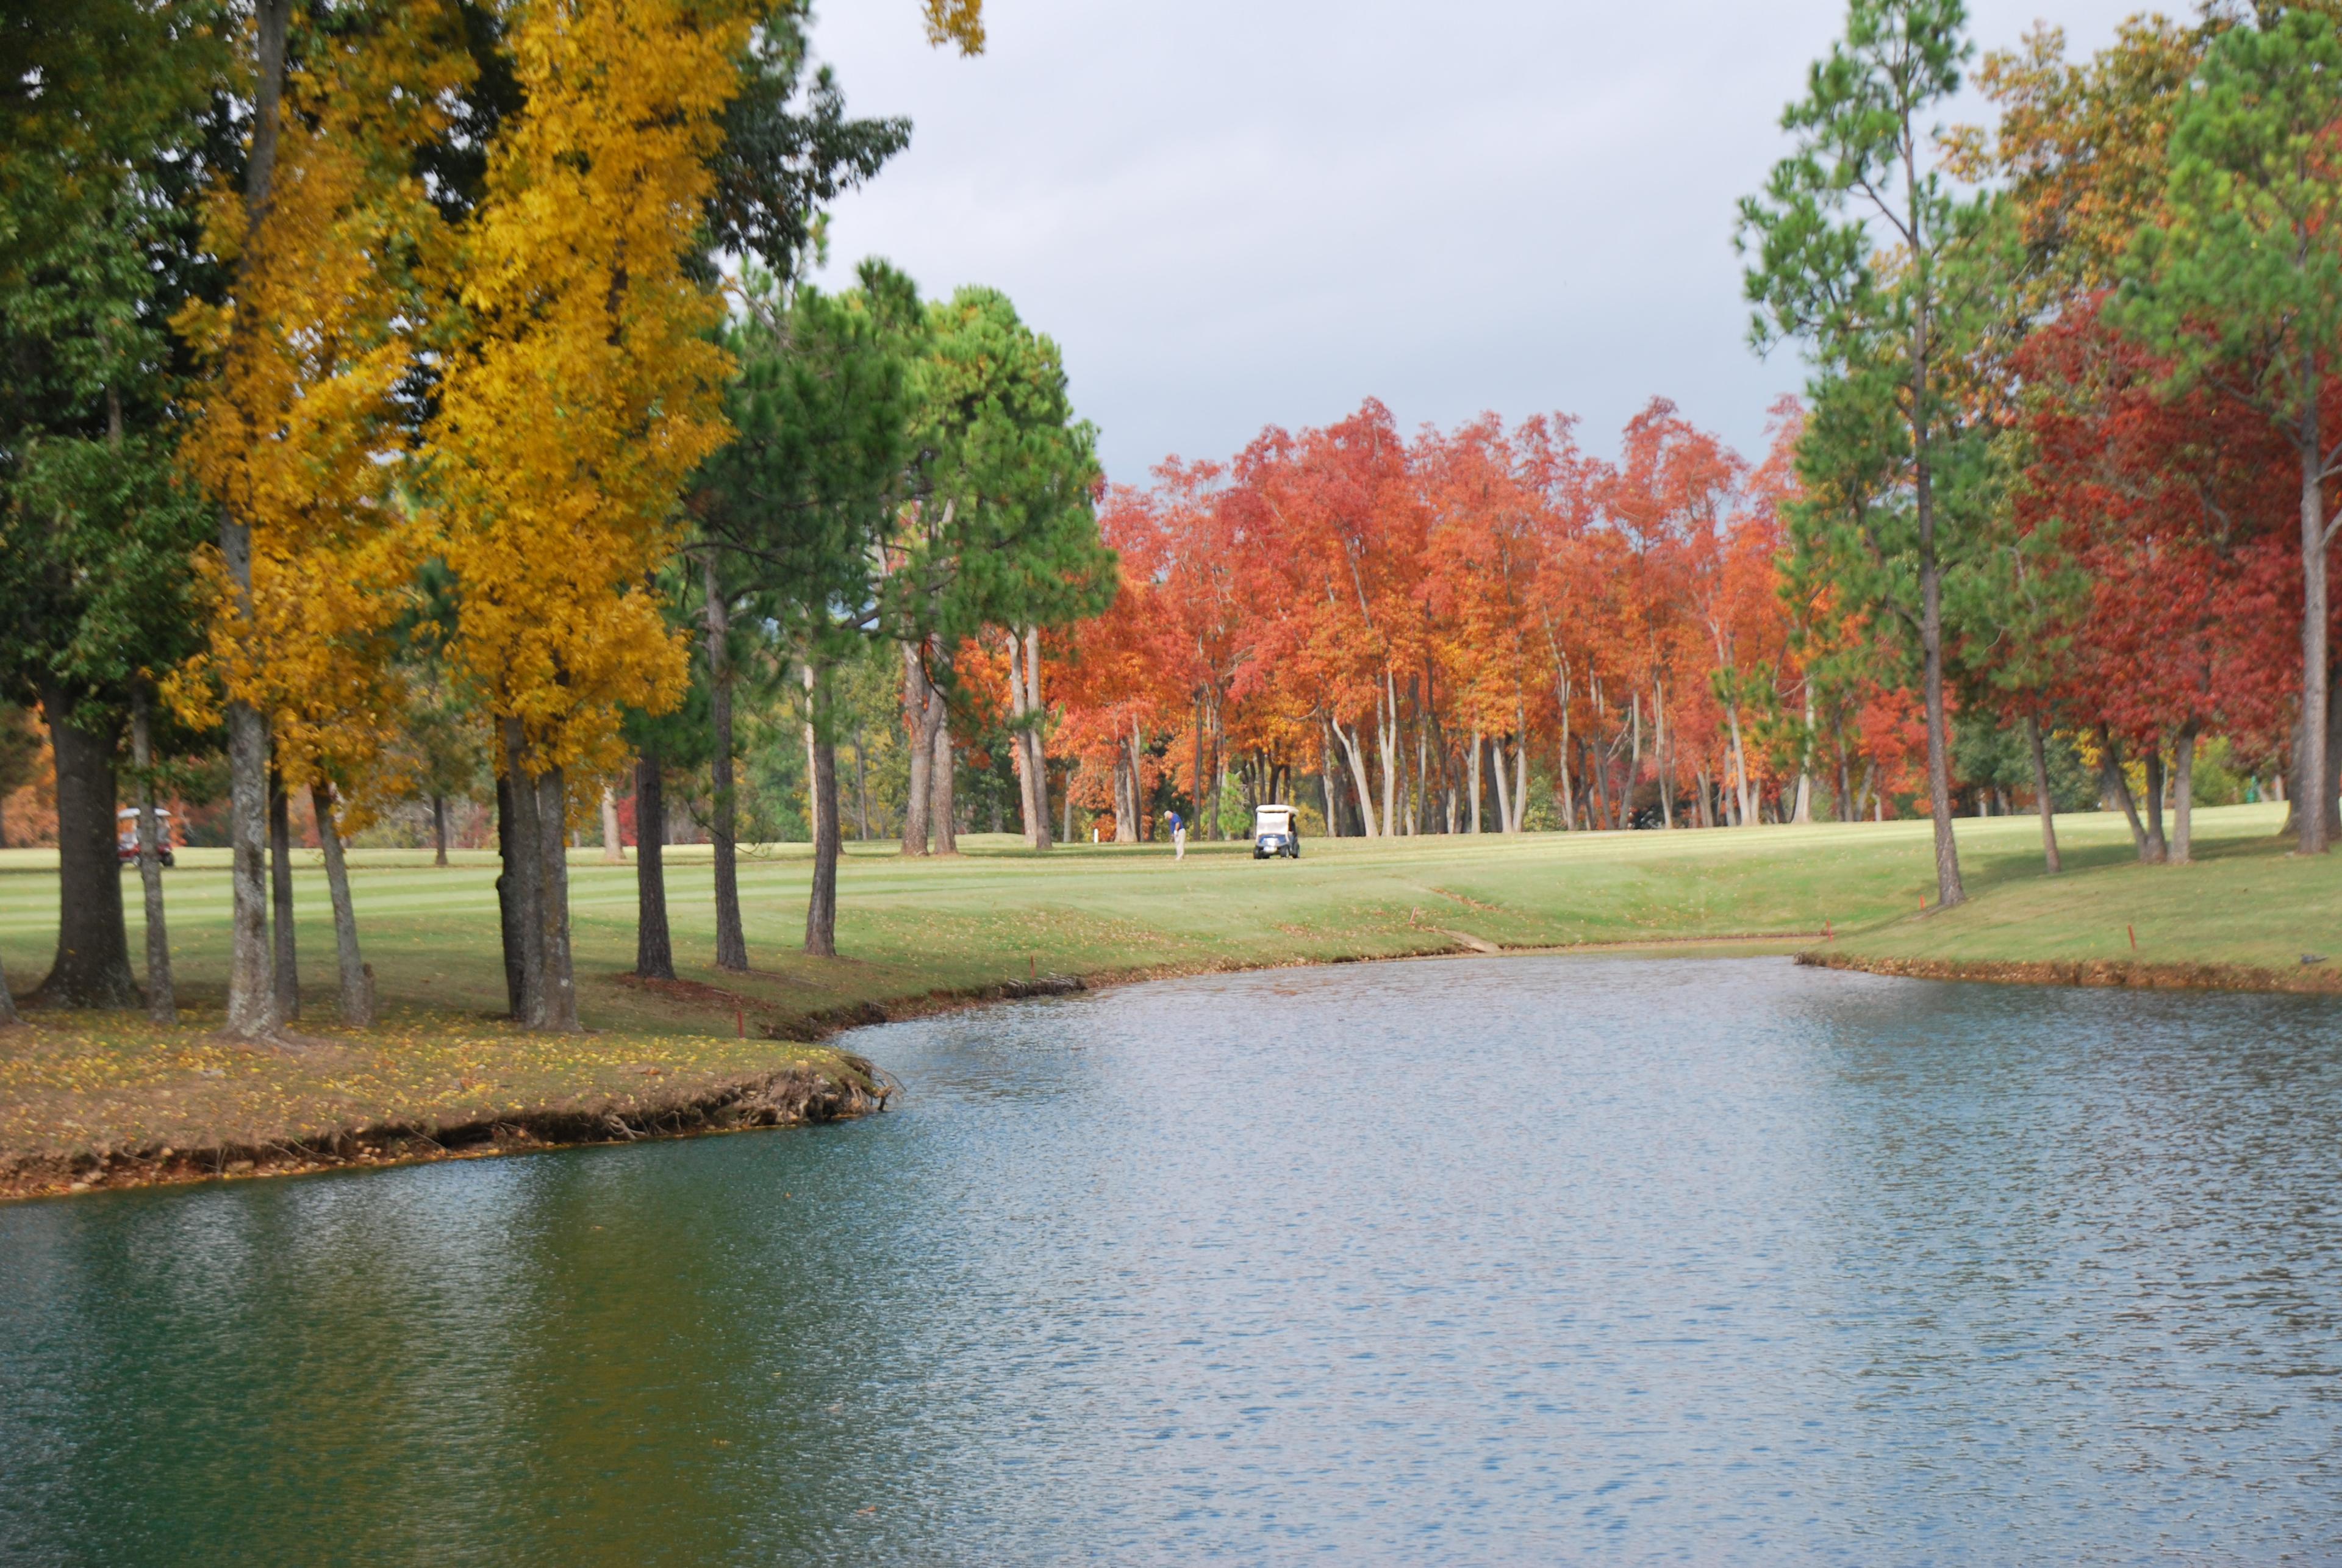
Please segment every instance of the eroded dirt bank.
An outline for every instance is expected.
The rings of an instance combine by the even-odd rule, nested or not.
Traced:
[[[2233,991],[2342,994],[2342,971],[2329,964],[2306,964],[2293,971],[2237,964],[2145,963],[2102,960],[2062,962],[1951,961],[1853,954],[1812,948],[1797,954],[1796,962],[1806,965],[1905,977],[2005,984],[2183,991]]]
[[[675,1086],[626,1096],[586,1099],[498,1116],[452,1123],[389,1122],[343,1128],[324,1136],[184,1148],[164,1145],[24,1156],[0,1164],[0,1198],[24,1198],[95,1190],[474,1157],[598,1143],[621,1143],[748,1129],[819,1124],[883,1112],[895,1088],[871,1062],[849,1052],[836,1051],[776,1072]]]

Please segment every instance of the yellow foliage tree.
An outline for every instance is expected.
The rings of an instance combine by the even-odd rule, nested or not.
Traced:
[[[923,0],[923,11],[927,38],[932,45],[954,44],[965,56],[981,54],[986,42],[982,13],[982,0]]]
[[[579,1027],[569,941],[564,842],[570,774],[607,775],[618,768],[621,706],[664,711],[680,698],[687,654],[646,582],[680,542],[678,500],[688,474],[727,438],[719,394],[730,363],[711,337],[723,304],[689,267],[738,62],[759,6],[736,0],[538,0],[516,11],[508,43],[527,105],[491,150],[485,195],[460,255],[462,340],[450,350],[428,450],[438,550],[458,583],[450,658],[499,726],[500,761],[515,840],[536,848],[508,862],[507,939],[518,939],[522,1017],[541,1029]]]
[[[414,434],[396,394],[420,353],[424,285],[446,266],[450,238],[413,168],[415,149],[444,129],[441,105],[469,71],[454,8],[443,0],[378,0],[303,33],[284,81],[268,175],[259,197],[218,190],[207,213],[209,247],[237,268],[234,294],[224,305],[190,304],[175,325],[213,367],[183,450],[192,470],[237,522],[244,561],[215,552],[207,562],[217,604],[208,649],[173,686],[181,707],[200,712],[219,699],[265,717],[281,784],[310,787],[331,874],[345,1023],[371,1022],[373,993],[359,954],[331,786],[367,777],[395,725],[398,687],[387,674],[388,630],[405,604],[418,540],[390,493]],[[263,1032],[295,1009],[287,897],[280,896],[276,960]]]

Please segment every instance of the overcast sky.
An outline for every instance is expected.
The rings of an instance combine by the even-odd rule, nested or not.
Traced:
[[[1769,404],[1803,378],[1788,356],[1761,362],[1746,348],[1733,209],[1783,150],[1777,118],[1843,21],[1843,0],[1446,1],[1437,6],[1334,0],[986,0],[988,52],[973,60],[924,44],[916,0],[827,0],[814,34],[856,113],[910,115],[912,147],[835,213],[829,282],[844,282],[861,255],[886,255],[936,296],[965,282],[994,285],[1063,347],[1077,409],[1098,424],[1108,476],[1138,483],[1162,456],[1226,457],[1266,425],[1325,424],[1377,395],[1407,429],[1494,410],[1512,419],[1554,410],[1582,415],[1585,444],[1608,453],[1624,421],[1656,394],[1756,456]],[[2101,47],[2133,0],[1971,0],[1982,46],[2010,45],[2038,17],[2061,25],[2077,52]]]

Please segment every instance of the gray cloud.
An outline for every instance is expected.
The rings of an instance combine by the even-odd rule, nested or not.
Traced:
[[[1378,395],[1405,424],[1558,411],[1582,415],[1586,444],[1608,451],[1620,424],[1656,394],[1755,454],[1769,404],[1803,377],[1788,357],[1761,363],[1746,349],[1733,202],[1756,187],[1782,146],[1776,120],[1843,20],[1837,3],[1658,0],[1630,7],[1456,0],[1440,7],[1196,0],[1177,6],[987,0],[990,51],[972,61],[926,47],[913,0],[856,0],[822,14],[815,35],[857,113],[907,113],[917,122],[912,149],[835,215],[831,282],[865,254],[887,255],[935,295],[971,281],[998,285],[1064,347],[1078,408],[1098,423],[1109,474],[1134,482],[1164,455],[1226,456],[1266,425],[1322,423]],[[2100,47],[2132,4],[2064,0],[2055,15],[2077,50]],[[2016,44],[2037,6],[1991,0],[1976,5],[1975,36],[1987,48]]]

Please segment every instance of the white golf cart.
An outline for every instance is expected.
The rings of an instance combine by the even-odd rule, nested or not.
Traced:
[[[118,864],[126,864],[136,862],[139,853],[137,807],[125,807],[118,810],[117,856]],[[175,864],[172,841],[172,814],[168,810],[157,807],[155,813],[157,820],[159,861],[163,866],[170,867]]]
[[[1276,856],[1299,857],[1300,846],[1293,807],[1282,804],[1264,804],[1256,807],[1253,836],[1253,854],[1256,859]]]

